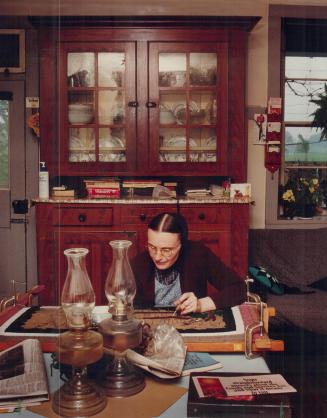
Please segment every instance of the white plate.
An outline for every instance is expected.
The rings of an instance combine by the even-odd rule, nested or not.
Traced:
[[[173,138],[164,139],[164,146],[168,147],[185,148],[186,151],[186,138],[184,137],[171,137]],[[195,147],[197,144],[195,140],[191,138],[190,137],[189,145],[190,143],[190,147]]]
[[[113,148],[117,147],[124,148],[124,145],[121,139],[117,137],[111,137],[107,138],[100,138],[100,145],[99,143],[100,149],[104,147],[104,148],[108,147],[109,148]]]
[[[100,140],[100,145],[99,149],[101,157],[99,161],[112,162],[124,161],[125,157],[125,153],[124,152],[116,151],[115,152],[101,151],[102,148],[120,148],[125,149],[124,145],[121,139],[117,137],[109,137],[111,138],[107,138]]]
[[[208,138],[205,141],[205,145],[208,146],[215,146],[216,144],[216,137],[213,136]]]
[[[70,150],[75,151],[73,150],[77,151],[87,149],[91,151],[93,151],[95,150],[95,146],[94,139],[85,138],[81,138],[73,136],[72,137],[71,135],[69,144]]]
[[[184,137],[171,137],[173,138],[164,139],[163,143],[164,147],[181,148],[185,149],[185,153],[180,153],[180,149],[179,151],[178,149],[179,153],[173,153],[175,152],[170,153],[162,154],[162,160],[166,162],[186,162],[186,138]],[[190,137],[189,145],[190,143],[190,148],[195,147],[197,144],[195,140],[191,138]],[[191,155],[190,153],[190,161],[196,161],[198,157],[196,153],[192,153]]]

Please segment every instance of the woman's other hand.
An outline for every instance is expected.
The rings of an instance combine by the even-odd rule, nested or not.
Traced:
[[[210,297],[200,298],[199,300],[193,292],[188,292],[181,295],[180,298],[175,301],[174,304],[178,313],[183,315],[194,312],[204,312],[216,309],[216,305]]]

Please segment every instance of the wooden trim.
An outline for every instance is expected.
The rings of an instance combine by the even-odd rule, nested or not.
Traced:
[[[287,17],[302,18],[313,19],[317,18],[318,19],[322,19],[327,18],[327,6],[314,6],[292,5],[269,5],[269,16],[272,17],[280,17],[278,18]]]
[[[261,18],[260,16],[134,16],[130,17],[126,16],[61,16],[57,17],[45,16],[40,17],[30,17],[29,20],[35,27],[47,26],[68,27],[76,26],[101,27],[126,27],[130,28],[135,27],[161,27],[163,26],[172,28],[177,26],[190,27],[221,27],[240,28],[246,31],[251,31],[256,24]]]
[[[281,19],[291,17],[307,19],[318,18],[318,19],[327,18],[327,6],[291,6],[271,5],[269,8],[268,33],[268,97],[281,97],[282,88],[281,85],[281,44],[282,40],[281,35]],[[265,198],[266,207],[265,220],[266,228],[287,228],[291,229],[302,228],[316,228],[326,226],[326,221],[310,220],[311,221],[295,220],[283,220],[278,219],[278,195],[279,177],[280,173],[279,171],[273,175],[267,172],[266,179],[266,200]]]
[[[187,347],[187,351],[204,352],[244,353],[245,349],[245,345],[244,341],[240,340],[239,341],[211,342],[198,342],[194,341],[185,343]],[[262,348],[260,343],[253,342],[252,351],[255,352],[265,352],[269,351],[280,352],[284,351],[284,341],[280,340],[275,340],[269,339],[269,347],[266,346]],[[57,347],[57,337],[38,337],[41,343],[42,351],[45,352],[55,352]],[[0,344],[0,351],[8,348],[16,344],[27,337],[2,337]]]

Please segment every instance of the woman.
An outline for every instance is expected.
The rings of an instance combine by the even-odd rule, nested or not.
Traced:
[[[178,313],[183,314],[194,312],[203,312],[215,309],[233,306],[244,302],[246,297],[246,290],[244,281],[220,261],[214,253],[201,242],[188,240],[188,229],[186,221],[181,215],[174,213],[161,213],[153,218],[148,225],[148,236],[147,251],[136,256],[132,262],[132,266],[137,284],[136,305],[166,306],[175,306]],[[207,296],[207,281],[211,283],[217,290],[212,296]]]

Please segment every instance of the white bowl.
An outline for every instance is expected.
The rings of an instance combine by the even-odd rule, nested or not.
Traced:
[[[92,122],[94,116],[93,112],[87,111],[89,112],[83,111],[68,110],[68,119],[71,125],[72,124],[87,124],[91,122]]]
[[[77,103],[73,104],[69,104],[68,107],[69,111],[74,111],[89,112],[93,112],[93,106],[92,104],[82,103]]]

